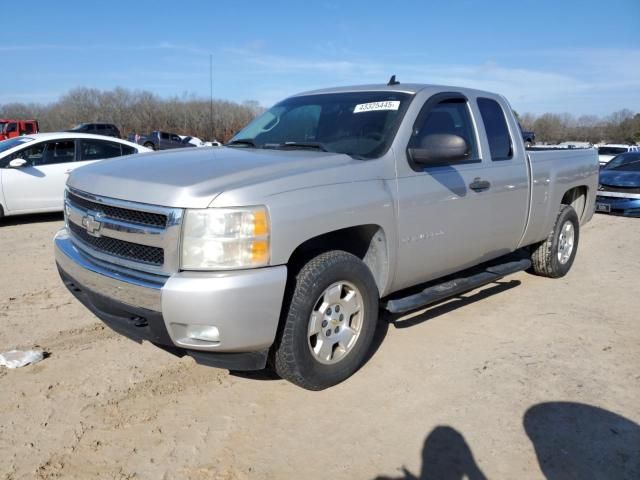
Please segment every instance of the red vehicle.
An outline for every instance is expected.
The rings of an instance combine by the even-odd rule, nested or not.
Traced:
[[[24,135],[34,134],[39,132],[38,122],[35,120],[0,119],[0,141],[19,136]]]

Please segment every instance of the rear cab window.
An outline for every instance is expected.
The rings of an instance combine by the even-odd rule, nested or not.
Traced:
[[[476,100],[480,111],[490,149],[490,154],[493,161],[509,160],[513,158],[513,143],[508,128],[505,114],[502,108],[498,102],[489,98],[480,97]]]

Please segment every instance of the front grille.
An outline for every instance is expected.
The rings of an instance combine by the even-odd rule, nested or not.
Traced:
[[[128,209],[104,204],[91,201],[81,197],[69,191],[67,194],[67,199],[71,204],[84,209],[104,213],[107,217],[146,226],[165,227],[167,223],[167,219],[166,215]]]
[[[131,260],[151,265],[162,266],[164,262],[164,250],[161,248],[137,244],[109,237],[95,237],[87,233],[85,229],[69,221],[69,227],[73,234],[83,242],[93,248],[99,251],[105,252],[124,259]]]
[[[598,191],[611,192],[625,193],[632,194],[640,194],[640,187],[629,187],[611,186],[602,184]]]

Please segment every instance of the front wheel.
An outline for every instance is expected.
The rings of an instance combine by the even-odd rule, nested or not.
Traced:
[[[550,278],[559,278],[565,276],[570,269],[574,261],[577,250],[579,237],[579,219],[574,209],[568,205],[562,205],[553,228],[547,239],[534,247],[531,257],[533,273]]]
[[[378,290],[369,268],[358,257],[343,251],[331,251],[319,255],[308,262],[296,276],[288,306],[284,312],[283,329],[274,349],[273,361],[276,372],[283,378],[308,390],[322,390],[343,381],[357,371],[364,361],[373,340],[378,318]]]

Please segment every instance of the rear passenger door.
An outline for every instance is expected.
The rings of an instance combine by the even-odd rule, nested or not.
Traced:
[[[491,183],[489,201],[489,216],[487,220],[491,225],[491,238],[488,250],[496,255],[514,250],[519,244],[525,229],[529,207],[529,176],[526,153],[522,148],[522,142],[514,140],[519,132],[511,114],[505,111],[506,104],[502,105],[496,98],[478,97],[476,103],[485,133],[485,166],[481,176]]]

